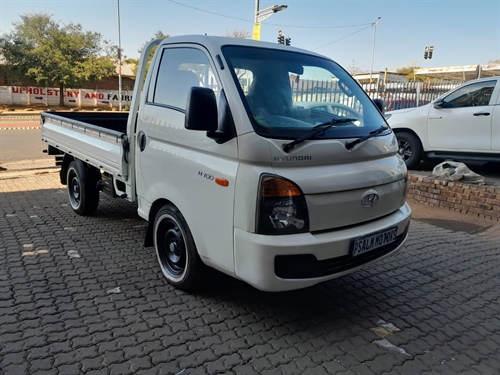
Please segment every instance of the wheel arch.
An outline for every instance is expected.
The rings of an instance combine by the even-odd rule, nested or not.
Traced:
[[[393,128],[392,130],[396,136],[401,133],[407,133],[411,134],[416,137],[416,138],[419,142],[422,149],[422,152],[425,153],[422,140],[418,134],[413,130],[409,128]]]
[[[168,204],[173,206],[178,209],[177,206],[167,199],[161,198],[153,203],[149,211],[148,220],[148,224],[145,238],[144,247],[150,247],[154,246],[153,234],[154,226],[154,222],[157,214],[160,209],[164,206]]]
[[[392,129],[395,134],[402,133],[408,133],[412,134],[420,140],[420,142],[421,142],[420,138],[417,133],[413,130],[409,128],[394,128]]]
[[[69,154],[65,154],[61,165],[60,174],[60,180],[62,185],[67,185],[67,174],[68,168],[72,161],[80,160],[83,164],[88,173],[95,173],[98,180],[102,179],[100,170],[97,168]]]
[[[66,185],[67,183],[67,171],[69,166],[71,162],[75,160],[73,156],[66,153],[63,158],[60,171],[60,180],[62,185]]]

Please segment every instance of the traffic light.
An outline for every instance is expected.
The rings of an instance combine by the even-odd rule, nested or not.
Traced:
[[[432,59],[433,52],[434,48],[433,46],[430,46],[428,52],[428,59]]]
[[[280,29],[278,36],[278,43],[284,45],[285,43],[285,37],[281,30]]]
[[[286,46],[290,46],[291,44],[291,38],[286,38]]]
[[[424,59],[432,59],[433,52],[434,48],[434,46],[426,46],[424,52]]]

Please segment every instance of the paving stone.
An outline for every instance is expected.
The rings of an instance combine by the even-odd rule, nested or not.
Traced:
[[[24,363],[20,364],[14,364],[3,366],[1,367],[3,374],[8,375],[19,375],[28,374],[28,365],[27,363]]]
[[[104,369],[103,358],[99,356],[100,357],[90,358],[86,358],[81,361],[82,368],[82,372],[86,374],[91,371],[96,370]]]

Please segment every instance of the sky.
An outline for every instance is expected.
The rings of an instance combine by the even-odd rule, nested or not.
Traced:
[[[276,13],[263,21],[261,27],[261,41],[276,42],[279,30],[289,37],[293,46],[314,51],[335,60],[348,70],[369,72],[373,66],[373,71],[394,70],[403,65],[425,68],[465,65],[486,64],[491,60],[500,59],[500,0],[385,0],[346,0],[260,0],[259,10],[274,5],[288,5],[287,9]],[[20,21],[19,14],[44,12],[50,14],[62,24],[74,23],[81,24],[84,30],[100,32],[106,40],[118,46],[118,3],[120,12],[120,26],[121,46],[126,57],[137,58],[139,49],[159,30],[168,35],[202,34],[222,36],[235,30],[245,30],[252,34],[256,4],[256,0],[0,0],[0,35],[12,31],[12,23]],[[435,46],[432,59],[422,60],[426,46]]]

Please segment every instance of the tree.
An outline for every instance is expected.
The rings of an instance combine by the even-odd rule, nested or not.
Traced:
[[[248,30],[240,29],[235,29],[232,31],[226,31],[225,35],[223,36],[229,37],[245,39],[249,38],[251,35],[251,34]]]
[[[348,72],[352,75],[361,74],[363,71],[355,65],[355,60],[352,60],[352,62],[351,67],[350,67]]]
[[[20,16],[22,21],[13,23],[14,28],[12,32],[0,36],[0,52],[4,58],[7,71],[18,78],[24,76],[35,80],[38,84],[42,84],[58,86],[60,90],[60,105],[64,107],[64,88],[70,86],[77,87],[90,80],[100,80],[111,75],[115,71],[115,66],[111,57],[112,47],[109,42],[102,39],[101,33],[84,31],[80,24],[62,24],[53,20],[51,15],[44,13],[27,13]]]
[[[144,49],[148,43],[154,40],[159,39],[164,39],[170,37],[170,35],[169,34],[165,34],[160,30],[158,30],[153,37],[142,45],[138,52],[141,55]],[[137,73],[139,63],[139,59],[136,59],[130,58],[125,61],[130,64],[135,64],[135,66],[132,70],[135,76]],[[151,51],[149,55],[146,70],[147,71],[148,69],[157,47],[155,45]]]

